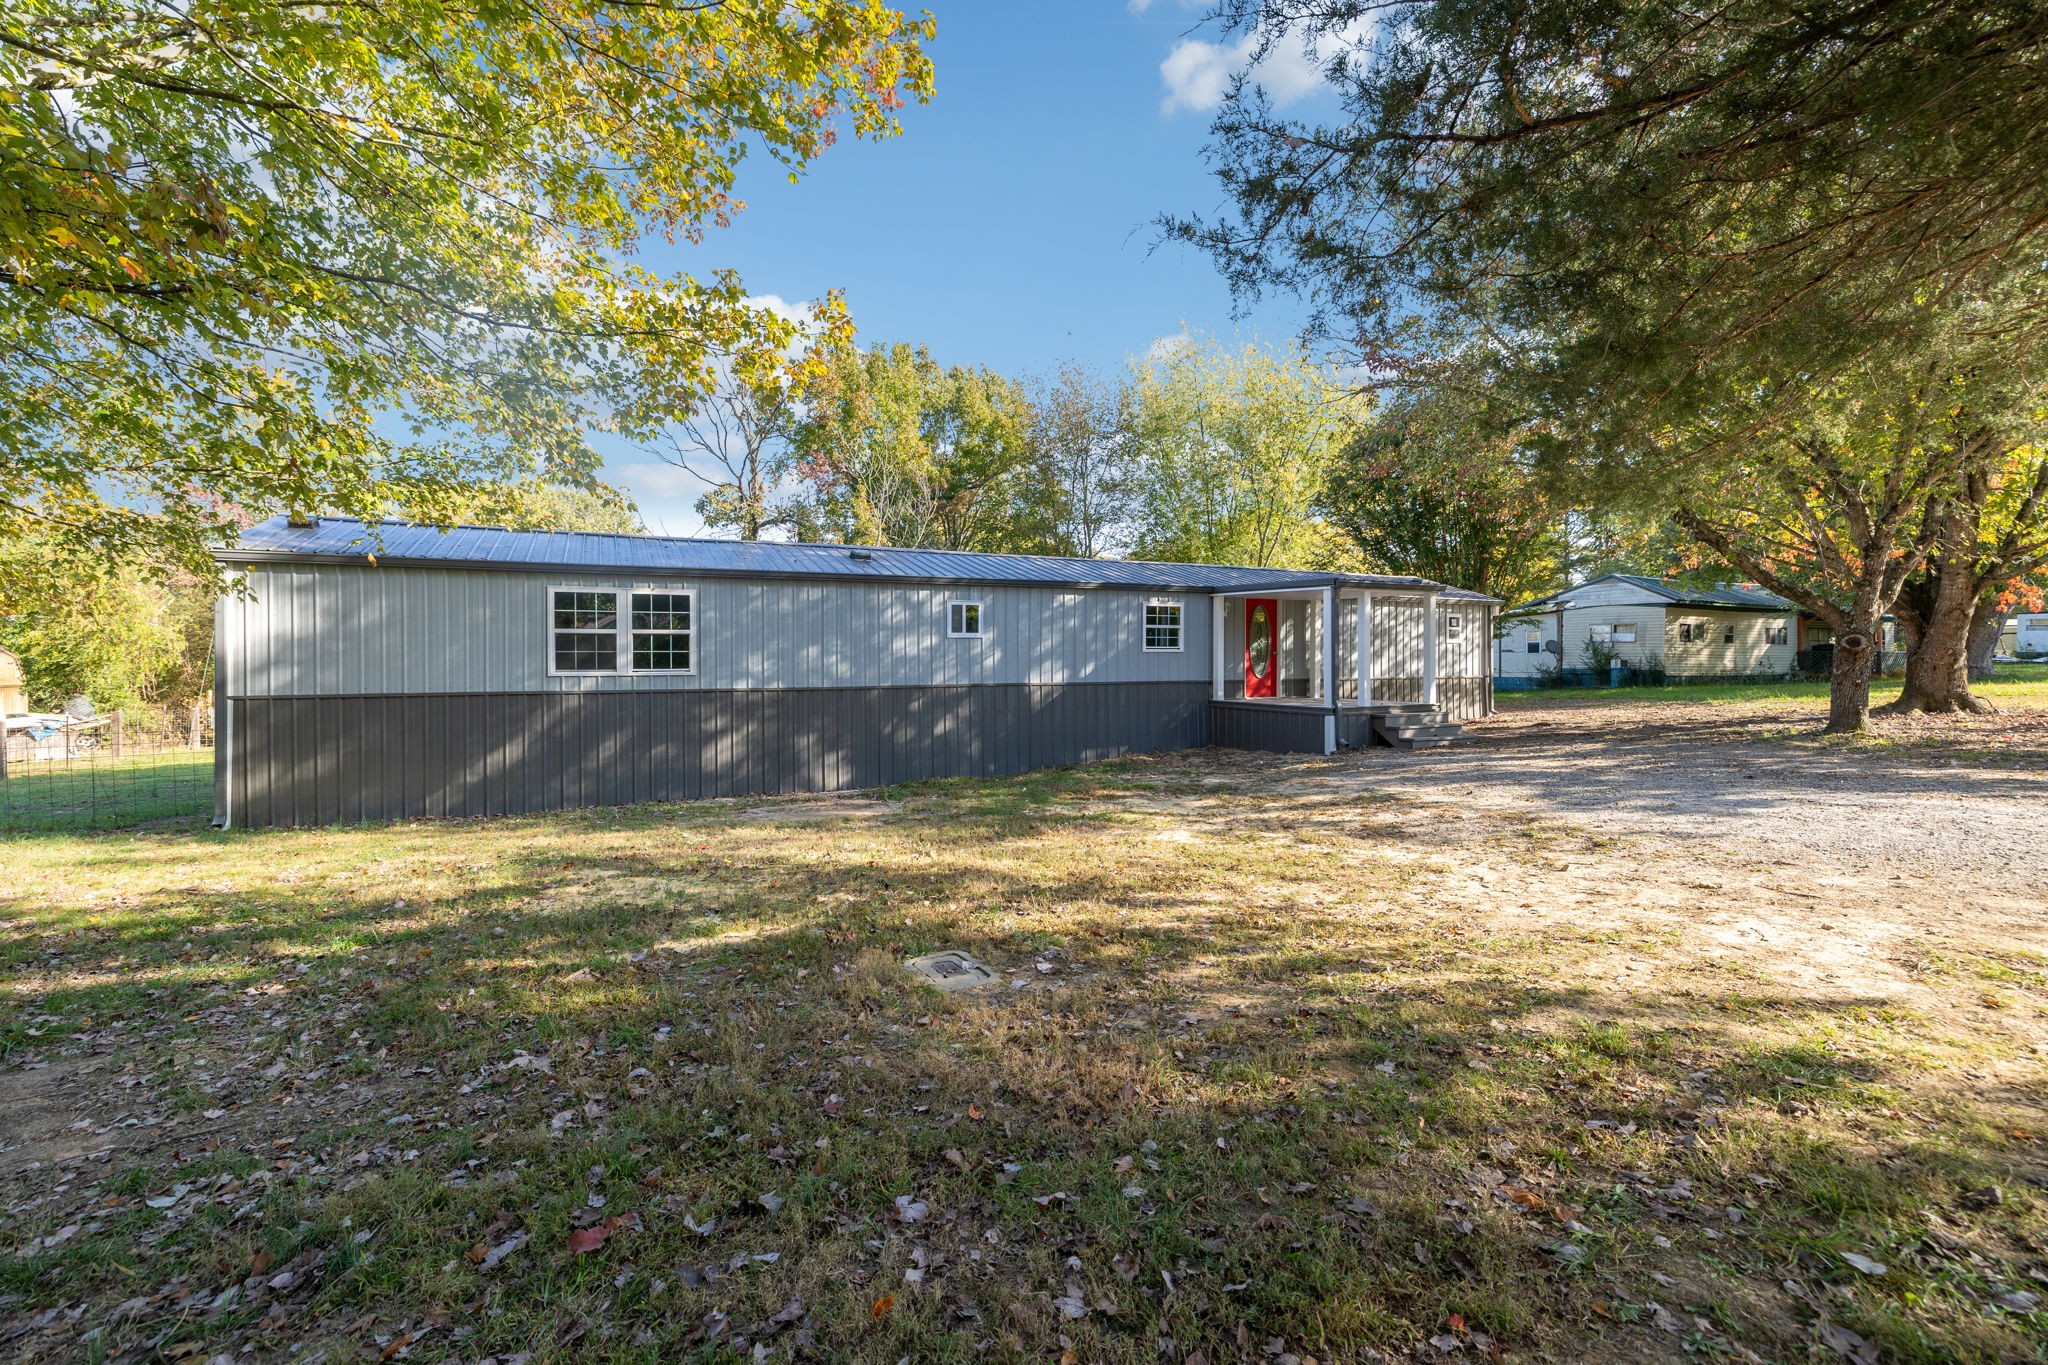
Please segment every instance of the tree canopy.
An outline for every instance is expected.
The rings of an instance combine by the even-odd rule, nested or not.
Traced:
[[[796,515],[811,536],[861,543],[1007,552],[1059,551],[1056,499],[1030,443],[1030,405],[1020,384],[987,368],[941,365],[923,348],[900,343],[857,351],[842,349],[803,391],[803,411],[791,437],[793,467],[805,486],[805,510]]]
[[[204,546],[232,531],[231,506],[447,520],[475,483],[584,483],[597,465],[586,435],[602,427],[642,436],[693,404],[722,355],[753,371],[776,365],[795,325],[750,304],[733,274],[658,275],[630,259],[647,232],[693,243],[739,211],[737,169],[748,156],[766,157],[794,179],[840,135],[888,136],[902,101],[930,94],[929,23],[868,0],[731,0],[710,6],[597,0],[489,0],[481,6],[410,0],[339,6],[232,0],[126,7],[20,0],[0,23],[0,410],[0,532],[107,551],[156,550],[205,572]],[[843,311],[826,299],[813,325],[843,334]]]
[[[1218,221],[1175,224],[1209,249],[1240,290],[1284,286],[1315,297],[1325,323],[1373,360],[1404,349],[1395,325],[1406,315],[1449,313],[1481,319],[1548,403],[1570,406],[1593,427],[1649,430],[1721,399],[1733,377],[1759,366],[1825,379],[1868,346],[1913,331],[1936,305],[2037,277],[2048,198],[2048,11],[2021,0],[1830,0],[1812,6],[1745,0],[1686,15],[1646,0],[1598,6],[1551,0],[1504,6],[1425,0],[1225,0],[1224,19],[1270,42],[1316,40],[1343,112],[1325,123],[1282,117],[1251,84],[1239,83],[1216,119],[1213,153],[1235,211]],[[2030,286],[1994,324],[2010,348],[2029,349],[2040,337],[2048,295]]]
[[[1143,489],[1133,503],[1133,552],[1138,558],[1280,567],[1328,567],[1345,557],[1342,541],[1321,516],[1322,497],[1336,454],[1359,431],[1370,404],[1338,380],[1329,367],[1295,348],[1269,348],[1250,342],[1234,346],[1193,338],[1155,362],[1138,365],[1132,400],[1132,468]]]

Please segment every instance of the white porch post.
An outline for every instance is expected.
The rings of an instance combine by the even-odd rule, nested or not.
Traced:
[[[1333,585],[1321,591],[1320,660],[1322,683],[1322,699],[1326,706],[1334,708],[1336,704],[1336,625],[1335,614],[1336,592]]]
[[[1212,597],[1212,698],[1221,701],[1225,696],[1226,604],[1229,599],[1219,595]]]
[[[1371,592],[1359,594],[1356,639],[1358,662],[1358,702],[1362,705],[1371,703],[1373,699],[1372,682],[1372,652],[1373,600]]]
[[[1431,594],[1425,598],[1424,617],[1424,657],[1423,702],[1434,706],[1438,700],[1438,680],[1439,658],[1438,639],[1440,614],[1438,596]]]

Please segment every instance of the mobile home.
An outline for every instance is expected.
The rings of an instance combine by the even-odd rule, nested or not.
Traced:
[[[1011,773],[1129,753],[1216,744],[1319,754],[1368,743],[1427,743],[1492,710],[1490,645],[1496,600],[1423,579],[1252,568],[864,547],[375,524],[327,518],[302,526],[274,518],[218,555],[239,580],[217,613],[217,821],[239,827],[526,812],[638,801],[839,790],[943,776]]]

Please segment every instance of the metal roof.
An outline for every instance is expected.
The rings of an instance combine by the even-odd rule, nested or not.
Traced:
[[[1730,585],[1704,588],[1639,575],[1610,573],[1558,593],[1526,603],[1514,609],[1517,614],[1545,606],[1572,605],[1566,600],[1575,592],[1597,583],[1612,581],[1624,582],[1653,595],[1659,601],[1640,605],[1672,605],[1728,610],[1783,611],[1796,609],[1796,604],[1776,594],[1760,588]],[[1628,603],[1612,603],[1603,605],[1639,605]]]
[[[324,517],[300,528],[276,516],[246,530],[236,546],[215,552],[221,563],[366,563],[527,571],[568,570],[761,578],[820,578],[1219,592],[1282,591],[1338,586],[1438,592],[1445,597],[1482,601],[1497,600],[1415,577],[1347,574],[1265,568],[832,544],[737,541],[466,526],[441,528],[394,521],[370,522]]]

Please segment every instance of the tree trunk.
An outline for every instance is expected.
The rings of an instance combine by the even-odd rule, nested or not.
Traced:
[[[1825,732],[1831,734],[1857,733],[1865,729],[1870,709],[1869,698],[1871,673],[1874,659],[1874,631],[1856,629],[1836,635],[1834,646],[1830,691],[1829,717]]]
[[[1976,517],[1957,510],[1949,515],[1943,531],[1940,557],[1930,563],[1927,578],[1902,590],[1895,613],[1912,640],[1902,696],[1884,710],[1891,714],[1977,712],[1993,709],[1970,693],[1968,663],[1971,629],[1984,589],[1974,554],[1978,528]]]
[[[1998,611],[1996,597],[1988,596],[1979,599],[1969,627],[1967,657],[1968,677],[1975,682],[1989,678],[1993,669],[1993,656],[2006,619],[2004,614]]]

